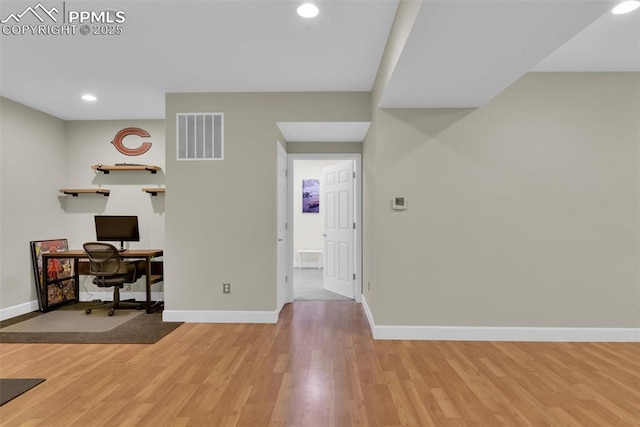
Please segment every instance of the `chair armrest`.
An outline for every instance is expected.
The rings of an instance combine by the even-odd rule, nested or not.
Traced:
[[[141,269],[138,264],[143,260],[136,260],[128,261],[121,261],[121,273],[126,275],[126,283],[134,283],[142,276]]]

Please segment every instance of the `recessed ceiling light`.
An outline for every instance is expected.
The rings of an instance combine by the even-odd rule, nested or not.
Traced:
[[[82,95],[82,99],[86,101],[96,101],[97,99],[94,95],[88,94],[84,94],[86,95]]]
[[[297,8],[297,12],[301,17],[308,18],[312,18],[318,15],[319,11],[318,7],[313,4],[309,3],[306,3]]]
[[[640,7],[640,0],[627,0],[621,2],[614,7],[612,11],[613,14],[625,14],[634,11]]]

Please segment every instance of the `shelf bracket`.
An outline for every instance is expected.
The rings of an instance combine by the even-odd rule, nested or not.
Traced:
[[[101,194],[107,198],[110,194],[110,190],[102,189],[62,189],[59,191],[66,195],[70,195],[73,197],[78,197],[80,193],[81,194]]]
[[[156,196],[161,193],[165,193],[165,188],[143,188],[142,191],[147,193],[153,196]]]

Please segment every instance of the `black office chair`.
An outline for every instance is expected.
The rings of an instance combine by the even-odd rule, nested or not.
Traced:
[[[90,314],[93,309],[97,308],[108,307],[109,309],[108,315],[113,317],[115,309],[124,308],[141,308],[141,303],[131,302],[136,300],[120,301],[120,289],[127,283],[134,283],[138,278],[138,267],[136,263],[126,262],[122,261],[116,247],[108,243],[96,242],[88,242],[83,244],[83,248],[87,254],[90,261],[90,274],[95,276],[93,283],[99,287],[114,287],[113,303],[103,303],[85,310],[85,314]]]

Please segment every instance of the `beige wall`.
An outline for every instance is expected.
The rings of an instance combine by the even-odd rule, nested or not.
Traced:
[[[166,281],[165,300],[169,310],[274,310],[276,306],[276,159],[277,121],[373,121],[363,147],[364,197],[364,293],[377,325],[640,327],[640,77],[638,73],[539,73],[527,75],[482,108],[461,110],[379,110],[371,107],[369,93],[281,94],[167,94],[166,149]],[[107,161],[104,152],[94,159],[89,152],[69,163],[67,143],[80,150],[91,124],[66,122],[5,99],[1,99],[0,203],[0,309],[36,300],[27,245],[31,239],[59,238],[68,225],[69,214],[87,216],[76,203],[65,208],[58,196],[61,183],[81,186],[86,178],[69,171],[89,171],[90,164]],[[179,162],[175,160],[175,114],[179,112],[225,112],[225,160],[220,162]],[[409,210],[402,212],[391,211],[392,196],[407,196]],[[221,283],[231,281],[233,294],[222,297]],[[142,194],[143,203],[153,203]]]
[[[465,110],[374,110],[373,126],[364,145],[365,185],[365,295],[378,325],[414,325],[604,327],[640,327],[639,218],[640,73],[539,73],[527,75],[482,108]],[[407,196],[409,210],[395,213],[389,206],[393,195]]]
[[[167,164],[165,283],[165,301],[167,310],[220,310],[267,311],[276,309],[276,142],[281,136],[275,123],[279,121],[370,121],[371,109],[369,93],[244,93],[240,94],[168,94],[166,98],[167,120]],[[224,161],[175,161],[175,114],[191,112],[224,112]],[[222,295],[222,282],[232,282],[231,295]]]
[[[60,184],[64,182],[67,163],[65,152],[65,121],[4,98],[0,98],[0,310],[37,301],[29,245],[29,241],[63,238],[64,213],[58,200]]]

